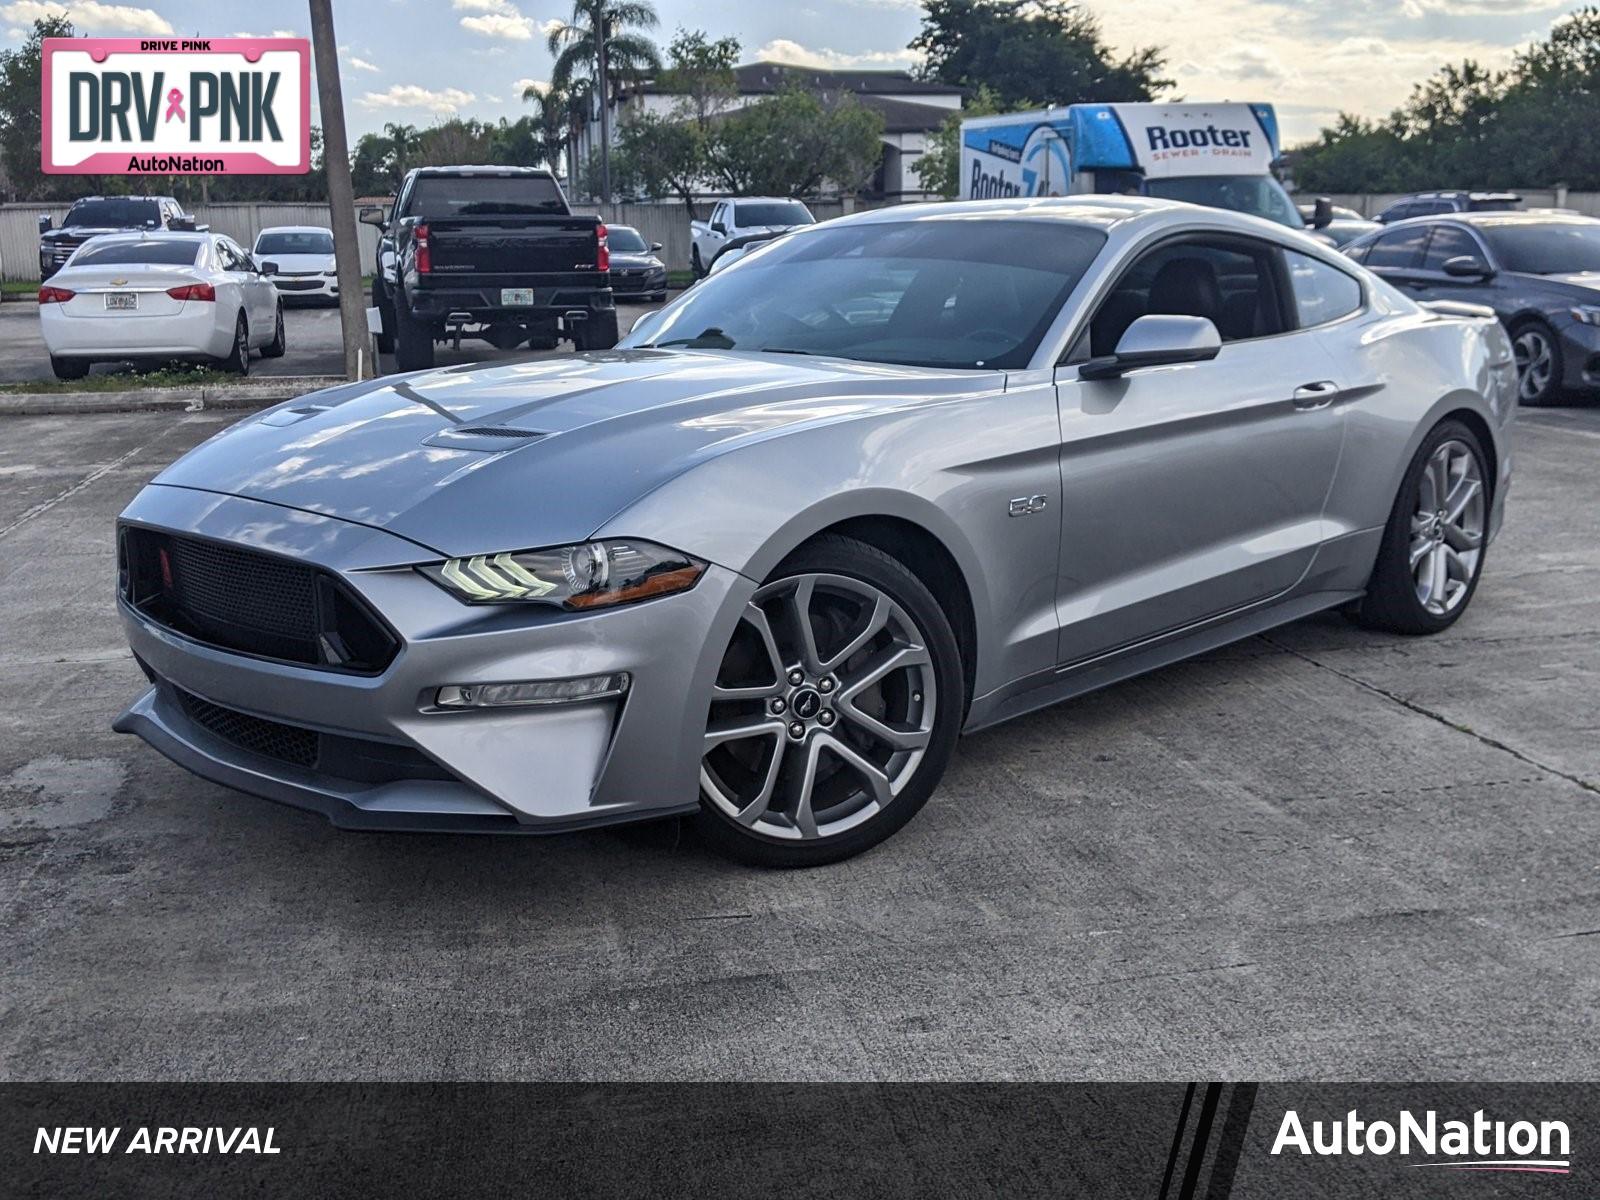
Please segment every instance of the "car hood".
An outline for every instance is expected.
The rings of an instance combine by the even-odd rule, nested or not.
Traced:
[[[94,236],[115,233],[146,232],[156,232],[153,228],[144,231],[139,227],[125,227],[121,226],[105,227],[71,226],[49,230],[40,234],[41,240],[49,242],[58,241],[82,241]]]
[[[612,268],[621,267],[632,268],[662,266],[661,262],[654,254],[642,252],[620,252],[612,251],[610,258]]]
[[[1600,272],[1571,272],[1565,273],[1534,275],[1526,275],[1522,277],[1544,284],[1561,285],[1551,289],[1565,295],[1569,294],[1580,298],[1593,299],[1592,293],[1600,292]]]
[[[963,372],[742,353],[642,350],[602,352],[492,367],[460,367],[389,377],[311,394],[243,421],[192,451],[157,477],[156,483],[238,495],[375,526],[444,554],[464,556],[582,541],[641,496],[711,456],[797,427],[839,421],[999,385],[1000,372]]]

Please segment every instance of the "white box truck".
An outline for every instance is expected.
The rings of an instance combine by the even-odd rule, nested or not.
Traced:
[[[971,119],[962,123],[962,194],[967,198],[1064,195],[1082,193],[1149,195],[1249,213],[1299,229],[1306,223],[1270,168],[1279,153],[1277,121],[1271,104],[1231,103],[1209,104],[1116,103],[1089,104]]]

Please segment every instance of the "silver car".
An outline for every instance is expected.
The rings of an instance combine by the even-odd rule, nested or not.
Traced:
[[[193,772],[243,791],[320,812],[342,827],[544,833],[696,811],[717,846],[759,864],[806,865],[841,859],[886,838],[927,802],[961,734],[1317,612],[1340,607],[1367,626],[1416,635],[1445,630],[1468,606],[1505,506],[1517,385],[1510,343],[1487,309],[1419,305],[1305,234],[1238,214],[1146,199],[1089,197],[900,207],[823,223],[759,249],[642,322],[617,350],[483,368],[454,367],[332,388],[248,418],[170,466],[130,504],[119,525],[121,620],[151,686],[116,722]]]

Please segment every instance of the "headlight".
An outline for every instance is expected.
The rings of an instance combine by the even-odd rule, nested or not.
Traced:
[[[1600,306],[1590,305],[1578,305],[1570,308],[1569,312],[1573,319],[1584,324],[1594,326],[1600,326]]]
[[[647,542],[612,540],[556,548],[457,558],[418,567],[422,573],[462,601],[475,604],[529,602],[580,610],[614,606],[691,589],[706,569],[706,564],[682,553]]]

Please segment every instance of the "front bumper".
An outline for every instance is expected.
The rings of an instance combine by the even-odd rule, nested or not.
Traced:
[[[431,283],[428,287],[408,286],[406,293],[414,317],[419,321],[442,324],[454,317],[460,317],[463,323],[495,324],[519,321],[558,320],[570,313],[608,312],[615,308],[614,294],[609,287],[584,286],[532,287],[532,304],[508,306],[502,302],[502,286],[452,286]],[[514,280],[504,287],[520,287]]]
[[[1567,319],[1556,326],[1563,364],[1563,386],[1568,390],[1591,392],[1600,390],[1600,327],[1585,324],[1575,320]]]
[[[340,295],[336,276],[331,274],[315,273],[311,274],[280,274],[272,277],[275,288],[284,299],[335,299]]]
[[[219,304],[188,300],[178,312],[169,315],[138,317],[70,316],[60,311],[60,305],[40,305],[40,331],[49,354],[62,358],[100,360],[156,358],[208,358],[225,356],[232,348],[234,329],[231,317],[222,317]]]
[[[439,556],[424,548],[371,528],[240,498],[152,484],[135,499],[123,519],[174,533],[214,538],[300,559],[335,572],[393,627],[403,645],[380,675],[349,674],[257,658],[209,647],[175,633],[118,602],[129,644],[154,683],[115,723],[194,773],[235,789],[317,812],[345,828],[546,833],[690,811],[696,806],[706,704],[717,663],[754,585],[735,573],[713,565],[690,592],[600,613],[578,615],[538,609],[464,606],[409,567]],[[339,740],[398,752],[437,765],[432,778],[364,779],[321,759],[304,766],[243,748],[194,718],[181,693],[213,706]],[[442,713],[425,711],[438,685],[570,677],[629,671],[632,684],[623,698],[551,707]]]

